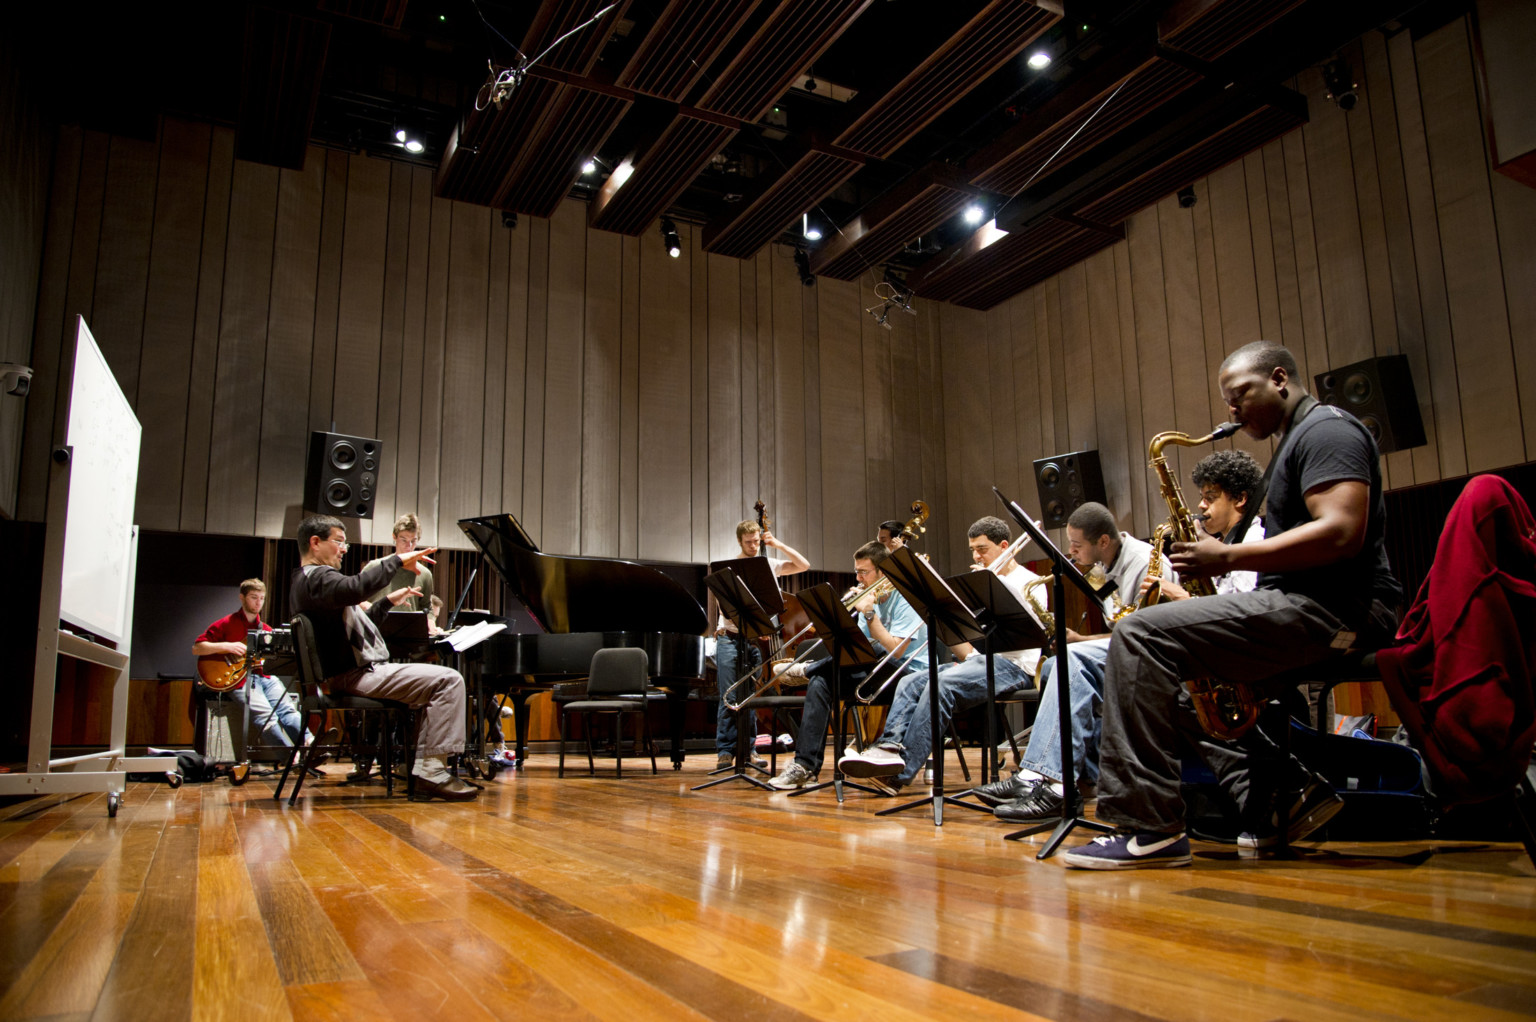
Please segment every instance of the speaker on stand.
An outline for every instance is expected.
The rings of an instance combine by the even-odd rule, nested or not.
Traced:
[[[1037,460],[1033,464],[1044,525],[1047,529],[1064,527],[1072,511],[1088,501],[1107,503],[1107,497],[1100,464],[1099,453],[1097,449],[1056,455]]]
[[[307,508],[321,514],[362,519],[372,519],[382,452],[380,440],[318,431],[313,431],[311,437],[306,467],[305,502]]]
[[[1318,374],[1314,378],[1317,401],[1333,405],[1351,413],[1372,433],[1382,454],[1424,445],[1426,438],[1408,360],[1404,354],[1368,359]]]

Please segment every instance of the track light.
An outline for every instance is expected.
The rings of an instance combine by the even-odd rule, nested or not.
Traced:
[[[665,247],[669,256],[676,259],[680,256],[682,249],[680,238],[674,221],[670,217],[662,216],[660,225]]]
[[[504,228],[511,230],[516,228],[518,218],[516,212],[504,210],[501,213],[501,221]]]
[[[811,221],[808,213],[802,213],[802,235],[806,240],[813,241],[819,241],[823,237],[823,233],[819,225]]]
[[[595,173],[597,169],[597,163],[594,159],[589,159],[583,163],[581,170],[582,174],[587,175]]]
[[[1343,58],[1337,58],[1327,64],[1324,70],[1324,82],[1328,92],[1328,97],[1335,102],[1342,111],[1348,111],[1354,108],[1357,102],[1356,84],[1350,65]]]
[[[1043,51],[1037,51],[1027,59],[1027,63],[1030,68],[1036,70],[1042,70],[1047,67],[1052,63],[1052,59],[1050,55]]]
[[[963,215],[963,219],[966,224],[972,226],[978,225],[985,219],[986,213],[984,209],[978,204],[972,204],[965,209]]]
[[[1179,206],[1186,209],[1194,207],[1198,200],[1192,186],[1186,186],[1176,193]]]
[[[809,287],[815,285],[816,279],[810,269],[808,255],[804,248],[796,246],[794,254],[794,260],[802,285]]]

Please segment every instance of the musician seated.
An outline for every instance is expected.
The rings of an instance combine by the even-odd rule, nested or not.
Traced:
[[[1020,767],[1011,778],[976,789],[979,799],[991,805],[997,818],[1010,822],[1033,822],[1058,816],[1062,803],[1060,724],[1053,660],[1048,658],[1042,671],[1042,698]],[[1077,643],[1068,647],[1074,774],[1083,793],[1092,792],[1099,775],[1099,749],[1104,677],[1104,659],[1109,644]],[[1199,508],[1207,534],[1220,538],[1240,525],[1263,476],[1258,463],[1244,451],[1217,451],[1198,462],[1190,475],[1201,496]],[[1190,595],[1166,569],[1160,579],[1145,571],[1138,590],[1144,594],[1156,580],[1163,597],[1170,600],[1188,599]],[[1257,584],[1254,572],[1231,572],[1214,580],[1218,592],[1249,591]],[[1218,769],[1218,776],[1233,783],[1230,793],[1241,805],[1246,772]],[[1253,515],[1242,541],[1262,539],[1262,520]]]
[[[859,616],[858,625],[878,652],[889,654],[892,662],[927,668],[927,634],[925,624],[903,596],[889,588],[882,592],[868,592],[885,576],[879,566],[890,554],[879,541],[870,541],[853,553],[857,584],[867,592],[850,608]],[[808,664],[776,665],[776,674],[807,678],[808,682],[795,758],[767,783],[782,790],[798,789],[816,778],[823,763],[828,726],[836,703],[834,684],[839,673],[830,656]],[[845,682],[856,683],[869,675],[866,669],[842,675]]]
[[[932,746],[929,675],[926,667],[906,672],[900,679],[881,735],[874,745],[862,752],[850,747],[841,760],[842,772],[855,777],[888,777],[887,785],[898,790],[912,781],[927,762]],[[938,668],[940,735],[947,730],[952,713],[985,703],[987,696],[987,658],[966,644],[953,650],[960,661]],[[987,570],[1010,550],[1011,530],[1000,518],[985,516],[972,524],[967,534],[974,569]],[[1002,694],[1031,683],[1039,660],[1039,649],[999,652],[993,657],[995,693]],[[1009,557],[995,570],[1022,603],[1024,587],[1038,576]]]
[[[267,591],[264,581],[251,577],[240,584],[240,608],[208,626],[193,644],[191,652],[204,662],[233,663],[233,658],[244,658],[247,653],[247,640],[250,630],[270,631],[272,627],[260,619]],[[305,734],[302,717],[281,680],[254,672],[247,674],[246,682],[229,693],[237,703],[248,704],[249,713],[267,739],[267,744],[290,748]]]
[[[1318,403],[1306,393],[1293,356],[1283,346],[1259,340],[1230,354],[1219,369],[1219,388],[1233,418],[1252,439],[1284,438],[1271,461],[1265,540],[1226,545],[1212,538],[1175,545],[1172,562],[1184,577],[1209,577],[1241,569],[1260,573],[1255,590],[1166,603],[1136,612],[1118,626],[1106,667],[1098,818],[1121,829],[1066,853],[1065,864],[1072,868],[1113,869],[1185,866],[1191,863],[1180,784],[1181,754],[1188,746],[1194,712],[1179,697],[1185,677],[1246,683],[1265,696],[1263,681],[1294,669],[1326,661],[1352,647],[1371,648],[1391,637],[1401,591],[1387,564],[1379,450],[1367,429],[1345,411]],[[1302,784],[1288,813],[1291,840],[1304,836],[1338,811],[1337,796],[1292,760],[1278,764]]]
[[[316,515],[303,519],[296,532],[302,560],[291,579],[290,597],[292,613],[305,613],[313,623],[318,657],[330,692],[403,702],[417,710],[416,758],[413,766],[415,799],[442,798],[453,802],[474,799],[478,791],[449,773],[445,758],[463,752],[466,714],[464,681],[457,671],[428,663],[391,663],[378,623],[383,615],[409,597],[423,594],[409,586],[390,592],[363,612],[361,605],[403,567],[412,572],[419,565],[432,563],[429,556],[436,548],[417,549],[388,556],[351,577],[338,570],[347,545],[342,521],[330,516]]]

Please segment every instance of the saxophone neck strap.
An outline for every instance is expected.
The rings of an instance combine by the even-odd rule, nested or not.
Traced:
[[[1303,420],[1320,404],[1311,394],[1306,394],[1297,404],[1283,439],[1273,455],[1255,492],[1251,494],[1242,517],[1237,525],[1223,536],[1222,542],[1228,544],[1239,542],[1247,532],[1265,502],[1273,473],[1287,451]]]

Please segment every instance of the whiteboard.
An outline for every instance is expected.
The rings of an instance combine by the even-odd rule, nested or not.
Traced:
[[[132,532],[142,428],[82,317],[78,317],[78,328],[65,443],[73,448],[65,529],[60,619],[124,647],[131,589]]]

